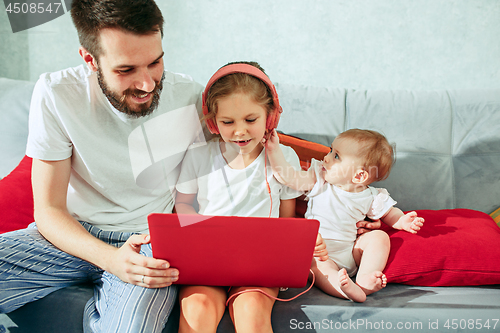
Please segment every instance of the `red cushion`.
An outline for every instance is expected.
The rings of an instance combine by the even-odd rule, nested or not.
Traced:
[[[384,225],[383,229],[390,235],[391,243],[391,250],[387,265],[384,271],[390,283],[399,283],[420,286],[454,286],[500,284],[500,229],[489,215],[477,211],[465,209],[454,209],[450,210],[418,210],[418,214],[426,220],[422,229],[415,235],[402,231],[398,231]]]
[[[25,156],[16,168],[7,176],[0,180],[0,233],[24,228],[30,223],[34,221],[33,212],[33,197],[31,185],[31,172],[32,158]]]

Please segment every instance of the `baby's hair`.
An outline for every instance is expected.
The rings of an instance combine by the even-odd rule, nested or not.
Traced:
[[[363,166],[370,176],[370,182],[380,181],[387,178],[395,161],[395,144],[390,144],[384,135],[378,132],[372,130],[354,129],[350,129],[337,136],[337,139],[352,139],[357,141],[360,145],[359,151],[360,157],[365,161]]]
[[[249,74],[243,73],[234,73],[225,76],[216,81],[207,92],[206,103],[209,112],[205,115],[204,120],[215,118],[218,110],[218,101],[223,98],[235,93],[242,93],[249,94],[254,101],[265,108],[268,116],[274,107],[273,96],[268,86],[261,80]],[[256,62],[231,62],[222,67],[234,64],[247,64],[255,67],[262,71],[265,75],[264,69]]]

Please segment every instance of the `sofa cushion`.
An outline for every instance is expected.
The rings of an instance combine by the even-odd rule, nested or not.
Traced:
[[[85,306],[87,302],[94,294],[93,284],[87,283],[67,287],[56,291],[39,300],[27,304],[14,311],[9,313],[8,317],[13,324],[10,328],[10,332],[23,333],[45,332],[58,333],[83,333],[83,318]],[[179,303],[175,303],[168,321],[162,331],[164,333],[177,332],[180,312]],[[6,332],[0,326],[0,333]]]
[[[384,225],[383,229],[390,235],[391,245],[390,255],[384,272],[388,278],[388,282],[422,286],[452,286],[500,284],[500,266],[497,261],[500,256],[500,229],[488,214],[477,211],[465,209],[453,209],[451,210],[420,210],[416,212],[426,220],[423,228],[416,234],[395,230]]]
[[[22,159],[25,154],[28,132],[28,117],[31,97],[34,86],[34,82],[15,80],[4,78],[0,78],[0,155],[1,159],[0,168],[0,179],[10,173]]]
[[[0,233],[24,228],[30,223],[34,221],[33,212],[33,198],[31,184],[31,172],[32,158],[25,156],[14,170],[7,176],[0,180]]]
[[[467,208],[489,213],[498,207],[500,175],[497,168],[500,164],[500,132],[497,127],[500,122],[500,89],[458,90],[348,90],[287,84],[276,84],[283,111],[278,129],[282,132],[329,146],[336,135],[350,128],[373,129],[385,134],[390,143],[396,143],[397,161],[388,178],[375,186],[386,188],[398,202],[398,207],[404,210]]]
[[[346,90],[341,88],[308,86],[278,83],[276,83],[276,88],[283,111],[277,129],[288,134],[307,140],[316,142],[329,147],[335,137],[344,130],[344,126],[346,119]]]

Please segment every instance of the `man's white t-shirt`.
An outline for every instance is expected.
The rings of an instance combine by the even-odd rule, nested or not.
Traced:
[[[179,175],[181,162],[188,147],[194,142],[206,142],[200,121],[202,86],[182,75],[166,72],[158,108],[149,116],[133,118],[115,109],[109,102],[99,86],[96,73],[82,65],[53,73],[42,74],[35,86],[31,103],[29,125],[29,134],[26,154],[32,158],[49,161],[57,161],[71,158],[72,167],[67,197],[68,211],[78,220],[85,221],[102,229],[130,232],[147,232],[147,215],[154,212],[171,212],[173,207],[172,191]]]
[[[279,217],[279,206],[280,200],[292,199],[298,197],[301,193],[279,183],[274,177],[269,161],[265,162],[266,155],[264,148],[260,154],[250,165],[243,169],[233,169],[226,162],[222,155],[218,139],[214,139],[201,149],[197,149],[195,144],[187,153],[182,165],[181,173],[176,187],[177,191],[186,194],[196,194],[199,206],[199,214],[206,215],[232,216]],[[294,167],[300,170],[300,164],[298,156],[292,148],[281,145],[286,160]],[[271,202],[265,181],[267,167],[267,179],[271,188],[272,206],[271,214]]]

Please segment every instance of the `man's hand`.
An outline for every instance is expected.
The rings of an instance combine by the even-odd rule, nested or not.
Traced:
[[[317,258],[321,261],[325,261],[328,260],[328,252],[326,248],[326,245],[320,233],[318,233],[318,234],[315,247],[313,256]]]
[[[356,223],[357,230],[357,234],[358,236],[363,234],[372,230],[379,229],[381,226],[381,222],[380,220],[368,221],[364,220]]]
[[[118,277],[123,281],[129,283],[148,288],[161,288],[169,286],[178,279],[179,272],[176,268],[171,268],[168,261],[147,257],[139,253],[142,245],[150,243],[150,235],[141,234],[132,236],[115,252],[115,256],[111,260],[108,271]]]

